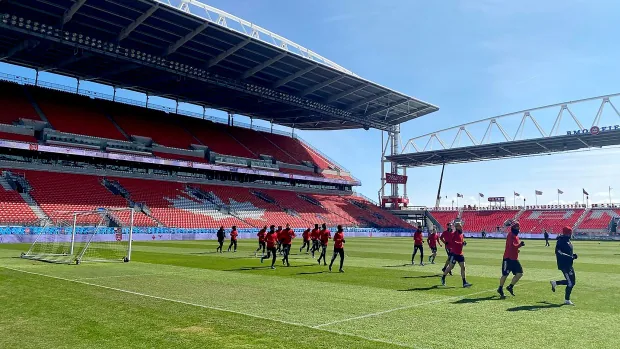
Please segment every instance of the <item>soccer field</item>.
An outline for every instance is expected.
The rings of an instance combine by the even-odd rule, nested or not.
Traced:
[[[500,274],[504,240],[470,240],[465,250],[470,288],[462,289],[459,275],[448,277],[447,287],[440,286],[439,273],[446,254],[440,250],[436,265],[410,266],[412,243],[410,238],[347,238],[345,273],[332,273],[305,254],[298,254],[300,242],[294,240],[290,267],[282,267],[279,259],[276,271],[252,256],[256,241],[240,240],[238,253],[214,254],[216,242],[135,242],[131,263],[85,263],[81,265],[56,265],[17,258],[27,245],[0,245],[0,348],[398,348],[616,348],[620,347],[620,244],[613,242],[575,242],[577,282],[572,297],[576,307],[562,306],[564,287],[552,294],[548,280],[562,278],[556,267],[553,246],[545,248],[543,241],[528,241],[520,253],[525,275],[515,289],[516,296],[500,300],[495,292]]]

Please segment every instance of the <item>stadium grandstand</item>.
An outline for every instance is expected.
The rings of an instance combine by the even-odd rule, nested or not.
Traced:
[[[137,233],[154,234],[181,232],[212,234],[221,226],[238,226],[241,232],[254,232],[266,225],[290,225],[301,230],[317,224],[339,225],[364,232],[393,231],[410,232],[413,226],[352,190],[361,184],[351,172],[297,136],[293,130],[386,129],[435,111],[437,107],[364,79],[313,52],[275,34],[255,26],[219,10],[197,2],[148,1],[132,0],[119,4],[98,0],[49,2],[32,0],[0,3],[0,47],[4,62],[34,69],[34,78],[0,73],[0,168],[0,230],[4,234],[23,235],[54,223],[56,213],[106,209],[105,226],[122,227],[129,225],[129,207],[135,210],[133,221]],[[235,114],[290,128],[290,132],[235,122]],[[77,79],[77,86],[68,86],[39,79],[43,71]],[[114,87],[112,95],[80,88],[83,80]],[[146,102],[116,96],[118,88],[146,94]],[[148,100],[154,96],[176,101],[176,108],[160,106]],[[98,216],[79,216],[74,224],[85,226],[97,224]],[[179,101],[201,107],[203,113],[189,112],[179,108]],[[209,116],[206,109],[217,109],[228,113],[227,120]],[[195,16],[196,5],[209,15]]]
[[[409,234],[415,225],[444,227],[448,221],[463,220],[469,233],[487,232],[503,233],[505,223],[518,218],[527,234],[554,233],[567,225],[584,234],[607,234],[614,231],[620,212],[616,207],[538,206],[491,208],[420,208],[415,215],[409,208],[404,176],[398,175],[403,168],[516,156],[539,152],[530,146],[531,140],[506,139],[508,144],[476,144],[476,149],[453,148],[404,154],[415,142],[409,141],[399,152],[400,124],[439,110],[436,106],[368,81],[315,53],[284,38],[210,6],[189,1],[126,1],[123,6],[101,0],[44,2],[39,0],[0,3],[0,47],[5,62],[34,69],[34,78],[0,73],[0,166],[3,170],[0,179],[0,229],[3,234],[20,234],[53,221],[54,212],[134,208],[136,229],[147,234],[186,231],[211,234],[222,225],[253,232],[265,225],[290,223],[299,230],[317,224],[340,225],[366,233],[385,231]],[[332,130],[377,128],[386,134],[382,164],[382,187],[378,202],[356,194],[353,189],[362,184],[348,170],[300,138],[293,130]],[[561,136],[563,147],[552,151],[570,150],[582,143],[615,142],[612,132],[601,138],[590,134]],[[235,122],[235,114],[290,128],[290,132]],[[41,71],[76,78],[77,87],[40,80]],[[128,211],[111,212],[105,223],[111,227],[127,225]],[[112,95],[81,88],[81,80],[113,87]],[[146,94],[146,102],[116,96],[117,88]],[[153,96],[176,101],[176,107],[161,106],[148,101]],[[181,109],[179,101],[201,107],[202,114]],[[208,108],[227,112],[227,120],[207,115]],[[544,138],[539,149],[551,149],[559,138]],[[94,217],[81,217],[77,225],[92,225]],[[197,5],[207,15],[195,15]],[[433,132],[429,141],[440,136]]]

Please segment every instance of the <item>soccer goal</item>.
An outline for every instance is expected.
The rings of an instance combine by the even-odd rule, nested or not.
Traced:
[[[98,262],[118,261],[129,262],[131,258],[132,241],[133,235],[134,210],[130,208],[106,209],[102,208],[94,211],[58,212],[51,213],[50,218],[42,221],[39,227],[32,232],[37,235],[29,250],[20,256],[24,258],[55,263],[72,264],[78,264],[89,261]]]

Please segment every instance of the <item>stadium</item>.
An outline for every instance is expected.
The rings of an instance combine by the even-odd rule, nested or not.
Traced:
[[[0,287],[3,297],[0,347],[102,348],[235,347],[450,348],[459,345],[474,349],[504,346],[505,322],[518,329],[521,347],[578,348],[615,348],[620,338],[614,328],[620,307],[608,298],[620,282],[617,255],[619,204],[589,204],[585,188],[582,203],[566,204],[549,204],[527,204],[515,190],[512,198],[479,196],[477,205],[447,203],[442,187],[445,165],[545,155],[620,145],[618,126],[601,124],[603,110],[618,112],[613,102],[618,95],[607,95],[529,109],[464,124],[401,141],[401,125],[439,111],[438,106],[368,80],[306,48],[257,25],[197,1],[127,0],[0,1],[0,55],[2,62],[30,70],[29,77],[0,71]],[[295,130],[319,132],[380,130],[381,134],[381,185],[377,199],[371,199],[355,190],[363,184],[353,173],[298,135]],[[413,232],[445,231],[452,223],[461,223],[466,241],[468,279],[475,287],[460,288],[458,275],[448,279],[448,285],[439,285],[445,254],[440,248],[437,261],[411,255]],[[560,277],[553,248],[544,246],[544,237],[559,241],[568,227],[580,259],[574,263],[581,278],[573,296],[578,308],[562,307],[562,296],[549,291],[549,281]],[[526,273],[514,297],[498,297],[495,293],[501,272],[501,252],[517,221],[527,244],[522,255]],[[442,166],[435,206],[421,206],[406,192],[414,171],[427,166]],[[264,263],[265,250],[255,242],[271,226],[289,229],[295,240],[278,238],[278,247]],[[591,126],[581,123],[572,111],[584,102],[599,105]],[[344,234],[320,248],[310,247],[310,230]],[[552,113],[553,126],[547,129],[534,116],[542,110]],[[42,74],[73,78],[75,85],[46,81]],[[571,324],[571,343],[564,342],[559,323]],[[540,134],[523,137],[526,121],[535,125]],[[575,132],[560,127],[561,117],[576,122]],[[139,94],[144,100],[120,97],[121,90]],[[111,94],[82,87],[104,85]],[[448,322],[462,332],[442,332]],[[341,261],[339,274],[327,262]],[[510,128],[508,118],[520,120]],[[501,139],[491,141],[493,129]],[[460,137],[472,141],[461,146]]]

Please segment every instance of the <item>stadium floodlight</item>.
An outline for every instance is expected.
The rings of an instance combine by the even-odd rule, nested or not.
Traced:
[[[130,208],[111,209],[102,208],[92,211],[62,212],[55,212],[50,215],[50,219],[45,219],[40,230],[37,234],[36,238],[26,253],[22,253],[21,258],[31,259],[62,264],[78,264],[89,261],[99,262],[118,261],[129,262],[131,258],[134,220],[134,209]]]

